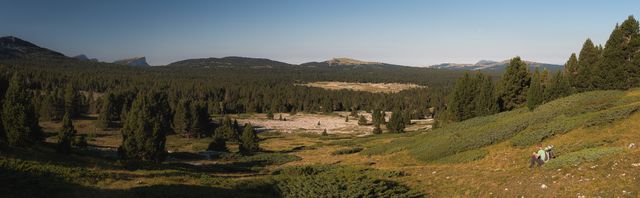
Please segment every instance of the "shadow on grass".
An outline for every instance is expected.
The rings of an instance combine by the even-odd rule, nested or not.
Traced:
[[[193,185],[157,185],[136,187],[129,189],[101,189],[82,185],[75,183],[65,181],[65,179],[54,175],[38,174],[27,172],[11,170],[0,167],[0,184],[0,194],[4,197],[10,198],[41,197],[63,197],[67,198],[76,197],[90,197],[94,198],[109,197],[122,197],[126,198],[149,197],[159,198],[166,197],[171,198],[182,197],[278,197],[278,193],[274,190],[276,188],[265,183],[264,185],[227,188],[205,186]]]

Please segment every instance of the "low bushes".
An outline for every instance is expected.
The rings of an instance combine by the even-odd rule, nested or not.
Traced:
[[[546,169],[555,169],[567,166],[576,165],[587,162],[592,162],[612,154],[618,153],[623,151],[623,148],[617,147],[601,147],[597,148],[590,148],[577,151],[561,155],[554,159],[546,163],[543,167]]]
[[[340,149],[332,152],[331,155],[341,155],[357,153],[363,150],[363,148],[359,147],[351,147],[353,148]]]
[[[336,166],[317,165],[313,166],[306,166],[285,168],[274,172],[270,179],[275,187],[282,197],[421,197],[421,194],[413,191],[406,186],[400,184],[386,179],[385,172],[366,168]],[[386,174],[395,177],[403,175],[397,172],[392,174]]]
[[[488,153],[486,150],[482,149],[475,149],[477,150],[472,150],[463,152],[445,157],[438,159],[432,162],[439,163],[462,163],[469,162],[481,159],[485,157]]]

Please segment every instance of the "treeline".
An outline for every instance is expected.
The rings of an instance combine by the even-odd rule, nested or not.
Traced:
[[[19,59],[21,60],[1,60],[2,78],[7,79],[13,71],[19,71],[29,80],[27,86],[40,92],[46,98],[37,98],[37,102],[47,104],[44,110],[56,105],[57,113],[51,116],[55,120],[61,120],[60,103],[62,99],[62,85],[71,84],[83,93],[79,99],[84,111],[92,113],[99,111],[94,100],[104,94],[115,93],[117,106],[123,106],[126,98],[130,104],[132,98],[138,91],[153,88],[162,89],[168,96],[172,111],[180,99],[187,98],[205,102],[212,114],[284,112],[319,112],[348,111],[354,108],[361,110],[368,110],[379,108],[386,110],[397,108],[417,110],[416,117],[430,113],[425,110],[430,107],[431,90],[446,85],[433,85],[429,84],[429,88],[406,90],[396,94],[363,92],[346,90],[335,91],[318,88],[294,85],[303,82],[285,74],[278,74],[277,70],[242,68],[225,68],[208,70],[201,68],[162,68],[154,69],[124,68],[108,64],[88,63],[72,60],[55,60],[45,64],[43,60]],[[312,77],[316,75],[331,76],[331,74],[317,74],[294,70],[280,73],[310,73],[297,76],[321,80],[330,80],[334,78]],[[354,74],[351,81],[367,81]],[[382,75],[386,70],[381,70],[367,76]],[[345,75],[335,70],[331,70],[337,75]]]
[[[525,62],[518,57],[513,58],[500,80],[494,85],[491,78],[481,73],[471,74],[467,73],[457,81],[449,96],[446,104],[435,105],[438,122],[460,121],[478,116],[483,116],[526,106],[531,110],[546,102],[575,93],[594,90],[625,89],[640,86],[640,24],[632,15],[620,25],[616,25],[604,47],[594,45],[590,39],[586,39],[578,56],[574,52],[566,63],[564,71],[553,73],[546,71],[528,71]]]

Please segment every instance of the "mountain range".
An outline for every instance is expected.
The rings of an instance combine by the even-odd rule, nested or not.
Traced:
[[[510,60],[506,60],[498,62],[499,61],[482,60],[474,64],[445,63],[434,65],[429,66],[429,68],[443,69],[458,70],[471,70],[492,71],[504,71],[509,64]],[[525,61],[531,70],[537,68],[543,70],[557,71],[562,69],[563,65],[544,63],[535,62],[531,61]]]
[[[340,67],[345,69],[358,68],[378,68],[401,67],[410,67],[399,65],[391,64],[380,62],[365,61],[348,58],[335,58],[320,62],[310,62],[299,64],[293,64],[262,58],[256,58],[233,56],[218,58],[202,58],[188,59],[175,62],[165,65],[170,67],[215,68],[235,67],[242,68],[268,68],[305,67],[309,68],[324,67]],[[0,37],[0,59],[27,58],[72,58],[77,60],[99,62],[94,58],[89,58],[83,54],[73,57],[68,57],[61,53],[41,47],[29,42],[13,36]],[[468,64],[446,63],[430,66],[427,68],[453,70],[471,70],[494,71],[503,71],[508,66],[509,60],[497,62],[497,61],[482,60],[474,64]],[[125,65],[137,67],[149,67],[145,56],[114,61],[113,64]],[[524,61],[532,68],[546,69],[556,71],[564,67],[561,65]]]

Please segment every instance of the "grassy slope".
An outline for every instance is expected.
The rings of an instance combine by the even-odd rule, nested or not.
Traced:
[[[630,149],[626,147],[631,143],[639,144],[640,138],[640,114],[632,114],[638,110],[640,90],[628,91],[599,91],[579,94],[551,102],[532,112],[522,109],[470,120],[455,124],[410,138],[398,138],[388,144],[377,144],[361,152],[370,158],[385,159],[396,159],[382,167],[390,168],[396,167],[411,174],[405,181],[415,188],[421,189],[430,195],[443,196],[486,196],[497,195],[509,197],[524,195],[525,197],[540,196],[544,190],[541,185],[547,186],[546,196],[575,196],[580,195],[609,197],[614,196],[638,197],[640,190],[639,179],[640,168],[631,165],[640,162],[640,149]],[[558,157],[542,168],[528,169],[528,156],[537,149],[533,145],[539,141],[546,145],[555,145]]]

